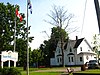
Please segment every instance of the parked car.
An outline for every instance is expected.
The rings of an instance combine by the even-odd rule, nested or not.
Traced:
[[[97,60],[90,60],[88,64],[88,69],[95,69],[100,68],[99,64]]]

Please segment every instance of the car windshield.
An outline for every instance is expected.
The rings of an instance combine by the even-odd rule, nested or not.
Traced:
[[[98,61],[96,60],[90,60],[89,63],[96,62]]]

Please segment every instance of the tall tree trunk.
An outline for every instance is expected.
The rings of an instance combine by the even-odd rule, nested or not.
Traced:
[[[63,36],[61,34],[61,45],[62,57],[62,66],[65,67],[64,62],[64,47]]]
[[[26,62],[24,62],[23,67],[24,72],[26,69],[27,71],[27,66]]]

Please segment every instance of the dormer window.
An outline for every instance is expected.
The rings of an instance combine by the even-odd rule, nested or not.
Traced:
[[[82,47],[80,47],[80,51],[82,51]]]

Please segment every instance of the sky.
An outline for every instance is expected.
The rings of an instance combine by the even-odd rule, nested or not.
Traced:
[[[77,31],[73,33],[69,34],[70,39],[75,39],[75,36],[79,36],[77,37],[80,38],[85,37],[88,41],[90,43],[94,40],[92,39],[94,34],[98,34],[99,33],[97,20],[95,8],[94,4],[94,0],[87,0],[85,13],[84,22],[83,24],[83,18],[84,14],[85,4],[86,0],[30,0],[32,5],[32,13],[31,15],[29,11],[29,18],[28,16],[29,22],[28,20],[29,26],[31,25],[30,33],[29,36],[34,36],[34,40],[33,41],[30,45],[32,49],[34,49],[39,48],[40,44],[42,44],[44,40],[48,40],[49,39],[47,35],[42,31],[46,31],[49,36],[50,36],[51,32],[51,28],[54,27],[48,23],[44,22],[44,20],[50,21],[51,20],[47,15],[47,14],[51,14],[50,11],[51,9],[52,11],[52,6],[54,5],[59,6],[63,6],[66,11],[67,9],[69,14],[70,13],[74,14],[73,21],[70,25],[71,28],[77,27]],[[25,13],[26,16],[26,2],[28,1],[24,0],[0,0],[0,2],[2,2],[6,4],[8,2],[14,5],[16,4],[20,6],[20,11],[18,12]]]

